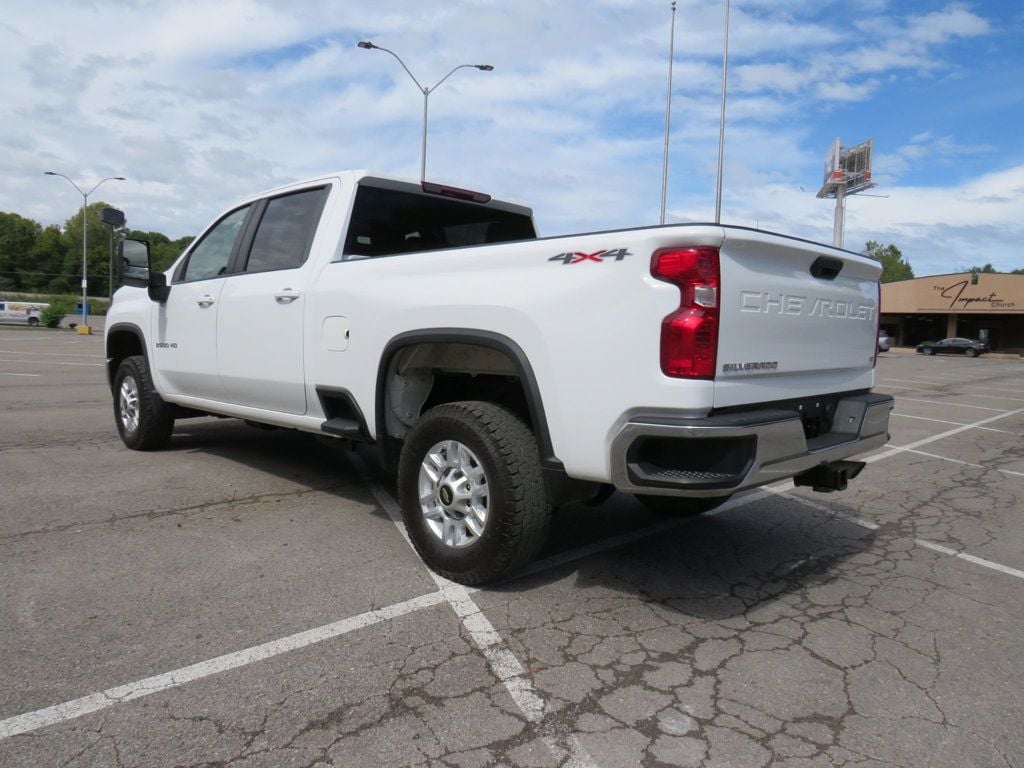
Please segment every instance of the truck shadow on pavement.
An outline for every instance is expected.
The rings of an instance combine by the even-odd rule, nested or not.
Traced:
[[[509,599],[569,581],[575,593],[626,594],[700,620],[720,621],[741,617],[794,591],[799,591],[834,580],[842,562],[871,550],[877,533],[835,516],[817,512],[785,497],[762,498],[718,514],[682,520],[659,517],[629,496],[616,493],[601,506],[572,505],[555,511],[547,544],[524,574],[487,587],[483,591]],[[200,451],[345,500],[367,505],[376,518],[390,519],[347,457],[344,445],[295,431],[256,429],[234,419],[180,421],[168,451]],[[358,454],[384,489],[394,497],[394,482],[376,466],[372,449],[360,448]],[[596,550],[577,560],[572,555],[587,546]],[[616,538],[638,536],[633,542],[618,544]]]

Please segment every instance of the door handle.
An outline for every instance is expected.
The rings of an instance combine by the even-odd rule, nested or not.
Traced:
[[[274,294],[274,297],[277,302],[282,304],[289,303],[299,298],[301,292],[286,288]]]
[[[201,307],[207,307],[213,304],[215,300],[213,297],[207,294],[202,296],[197,299],[197,304]]]

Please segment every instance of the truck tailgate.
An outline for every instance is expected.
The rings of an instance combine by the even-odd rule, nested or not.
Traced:
[[[754,230],[725,227],[725,239],[720,249],[720,322],[715,393],[715,408],[753,402],[766,402],[872,387],[877,333],[880,264],[871,259],[839,249]]]

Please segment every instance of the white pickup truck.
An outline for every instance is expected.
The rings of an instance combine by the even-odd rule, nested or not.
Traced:
[[[384,465],[396,470],[400,502],[410,538],[427,564],[448,578],[471,585],[497,579],[528,562],[542,544],[553,507],[572,501],[600,501],[616,489],[668,513],[697,514],[748,488],[789,478],[822,491],[840,490],[864,465],[847,459],[886,443],[892,397],[873,393],[881,264],[863,255],[748,228],[691,223],[538,239],[530,209],[476,192],[358,172],[342,172],[273,190],[244,200],[219,216],[165,273],[148,269],[148,245],[130,240],[121,245],[122,282],[107,317],[105,342],[117,429],[130,449],[155,449],[169,442],[176,419],[210,414],[374,444]]]

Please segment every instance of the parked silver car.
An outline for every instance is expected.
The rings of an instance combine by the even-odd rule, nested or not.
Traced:
[[[887,352],[890,348],[890,338],[885,330],[879,330],[878,339],[878,352]]]

